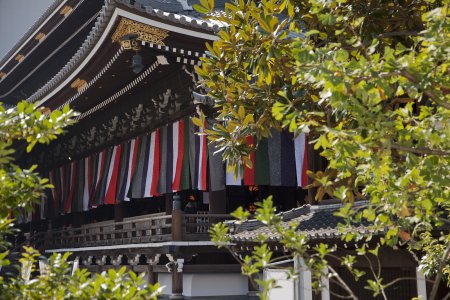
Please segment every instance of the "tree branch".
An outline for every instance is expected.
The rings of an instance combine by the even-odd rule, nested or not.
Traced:
[[[417,36],[419,35],[419,31],[395,31],[393,32],[389,32],[381,34],[378,35],[378,38],[390,37],[399,36]]]
[[[439,150],[435,150],[427,148],[414,148],[406,146],[395,144],[391,144],[391,148],[396,150],[405,151],[417,154],[425,155],[426,154],[430,155],[445,156],[450,156],[450,151]]]
[[[391,286],[400,281],[407,280],[417,280],[417,277],[399,277],[401,278],[397,278],[384,285],[384,287],[385,289]],[[430,283],[434,283],[434,281],[433,280],[425,279],[425,281]]]
[[[350,297],[355,300],[358,300],[358,298],[353,292],[350,288],[343,280],[339,275],[334,268],[329,265],[328,267],[333,273],[334,277],[349,294],[349,298]]]
[[[329,293],[334,296],[339,298],[346,299],[351,299],[351,296],[347,296],[341,295],[335,292],[334,292],[330,289],[328,289]],[[337,284],[341,287],[343,286],[338,282],[338,281],[333,278],[332,279],[331,277],[330,282],[333,282]]]
[[[439,266],[437,270],[437,273],[434,284],[433,285],[432,290],[430,294],[430,300],[434,300],[435,299],[442,276],[442,270],[444,267],[447,261],[448,259],[449,261],[450,249],[450,242],[449,242],[442,258],[439,264]]]
[[[433,93],[429,91],[424,91],[424,94],[434,101],[438,105],[447,109],[450,109],[450,103],[440,100],[438,96]],[[403,70],[398,73],[413,83],[417,83],[417,81],[416,77],[409,73],[404,70]]]

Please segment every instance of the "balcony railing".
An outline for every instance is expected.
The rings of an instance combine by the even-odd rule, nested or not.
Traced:
[[[76,248],[89,247],[133,244],[172,241],[205,241],[209,240],[209,230],[215,223],[229,219],[230,215],[201,213],[197,214],[184,214],[180,211],[176,211],[172,215],[158,214],[146,215],[125,219],[120,222],[108,221],[84,225],[78,228],[67,228],[50,230],[45,233],[43,248],[48,249]]]

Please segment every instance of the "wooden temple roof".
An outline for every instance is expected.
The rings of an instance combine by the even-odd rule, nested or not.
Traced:
[[[52,26],[53,33],[48,35],[27,57],[16,69],[12,69],[0,82],[0,94],[4,94],[4,102],[13,106],[21,99],[54,109],[58,109],[67,104],[80,113],[77,124],[69,128],[67,133],[51,144],[36,147],[31,155],[27,155],[25,164],[36,163],[49,167],[65,163],[71,158],[77,158],[113,145],[194,112],[192,93],[196,77],[194,66],[200,63],[200,59],[204,54],[206,42],[216,39],[215,32],[220,28],[219,24],[201,19],[200,15],[191,8],[197,1],[187,0],[99,0],[89,1],[85,0],[78,3],[63,19],[55,11],[73,3],[69,1],[60,1],[48,10],[40,26],[35,25],[28,34],[46,26]],[[137,34],[138,51],[125,47],[120,39],[128,34]],[[131,65],[133,56],[138,53],[142,57],[143,69],[138,75],[132,72]],[[76,33],[76,37],[67,42],[67,48],[59,48],[60,36],[70,36]],[[24,72],[31,73],[13,87],[11,82],[24,76]],[[43,53],[56,52],[47,60]],[[224,3],[218,3],[218,9],[224,8]],[[18,52],[22,46],[16,46]]]
[[[284,212],[277,214],[282,220],[281,226],[287,229],[294,224],[298,225],[296,228],[299,233],[304,234],[309,241],[330,240],[335,240],[339,241],[343,236],[338,224],[345,224],[345,220],[335,215],[343,205],[339,203],[338,204],[316,205],[306,205]],[[280,234],[256,219],[241,223],[234,221],[228,222],[231,234],[230,233],[231,242],[244,243],[257,243],[260,235],[266,236],[268,242],[276,243],[280,241]],[[361,234],[380,234],[373,231],[368,222],[354,223],[351,231]],[[355,207],[361,207],[367,205],[367,201],[355,202]]]
[[[38,22],[28,32],[10,52],[4,57],[0,63],[0,97],[2,101],[10,105],[14,105],[19,101],[27,98],[48,81],[50,77],[59,71],[70,58],[74,55],[93,26],[102,6],[102,0],[86,1],[71,1],[56,1]]]

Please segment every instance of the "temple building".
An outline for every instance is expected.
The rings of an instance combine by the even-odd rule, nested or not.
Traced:
[[[229,214],[241,205],[251,210],[256,202],[272,194],[280,213],[292,212],[289,218],[305,218],[311,223],[315,212],[318,216],[330,211],[315,205],[313,191],[301,189],[309,183],[305,171],[324,169],[325,163],[308,144],[303,134],[295,138],[291,133],[274,131],[271,138],[261,141],[257,150],[251,156],[254,168],[246,169],[236,177],[229,173],[221,155],[191,120],[199,109],[206,113],[206,128],[213,123],[214,110],[208,98],[204,97],[196,85],[198,78],[194,68],[206,54],[205,43],[214,41],[222,24],[206,21],[192,8],[195,0],[56,0],[0,62],[0,100],[11,108],[23,99],[51,111],[68,105],[79,113],[76,124],[66,129],[66,133],[50,144],[36,146],[30,155],[25,153],[25,147],[18,149],[17,157],[23,166],[38,165],[40,171],[54,187],[48,190],[30,220],[20,226],[27,240],[46,254],[70,251],[81,266],[93,272],[124,266],[137,272],[146,272],[148,280],[166,286],[163,293],[175,298],[202,296],[240,296],[254,293],[257,289],[241,273],[240,265],[227,250],[219,249],[210,241],[208,230],[216,222],[232,219]],[[246,254],[260,227],[252,223],[234,231],[234,252]],[[320,217],[321,223],[308,228],[314,231],[328,230],[314,239],[337,239],[336,232],[337,221],[331,217]],[[399,250],[405,258],[392,267],[408,276],[416,276],[416,262],[408,253]],[[420,276],[410,295],[424,294],[425,282]],[[224,0],[215,2],[218,10],[224,9]],[[275,236],[271,246],[278,247]],[[322,293],[322,300],[330,294]],[[386,253],[386,260],[393,257]]]

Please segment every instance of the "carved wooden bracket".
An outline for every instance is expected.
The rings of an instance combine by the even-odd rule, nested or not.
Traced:
[[[112,265],[117,266],[118,266],[122,263],[122,259],[123,255],[118,255],[116,259],[112,259],[111,261]]]
[[[140,256],[141,256],[140,254],[136,254],[133,258],[129,257],[128,260],[128,264],[134,266],[138,265],[139,264]]]
[[[159,262],[159,261],[161,254],[156,254],[153,259],[149,257],[147,257],[147,264],[151,265],[153,266],[158,264]]]
[[[180,273],[183,271],[184,261],[184,259],[179,259],[181,258],[176,259],[170,254],[166,254],[166,255],[170,262],[165,265],[168,271],[171,272],[173,268],[176,268],[177,272]]]
[[[87,258],[83,259],[82,260],[83,265],[86,266],[92,265],[93,260],[93,256],[88,256]]]

